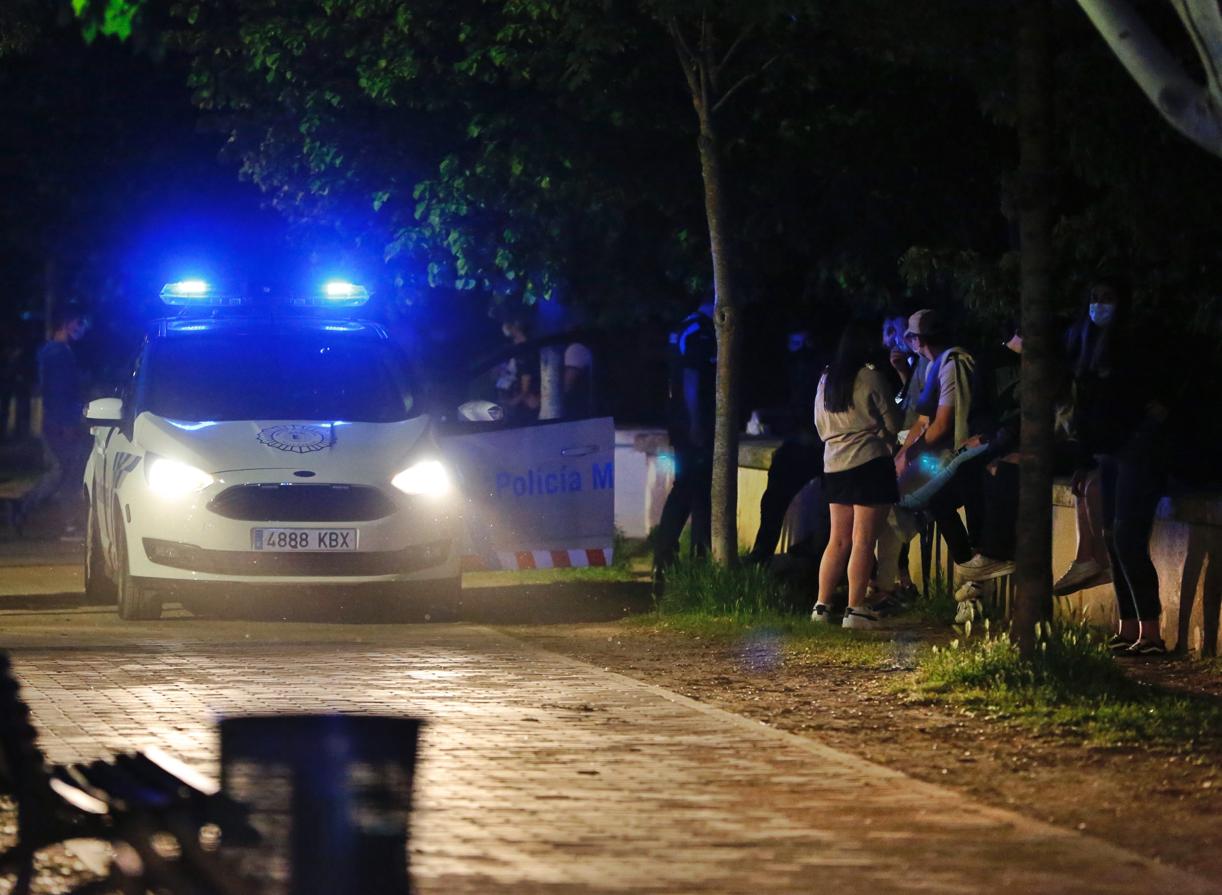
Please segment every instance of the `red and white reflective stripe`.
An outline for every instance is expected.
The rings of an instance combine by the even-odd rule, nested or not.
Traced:
[[[600,567],[610,566],[613,559],[613,551],[610,547],[572,550],[535,550],[512,552],[498,551],[497,555],[501,569],[509,570]],[[478,556],[468,555],[463,558],[463,568],[467,571],[481,570],[486,568]]]

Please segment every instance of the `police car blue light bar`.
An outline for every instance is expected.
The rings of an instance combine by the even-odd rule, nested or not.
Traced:
[[[365,286],[341,280],[331,280],[322,284],[312,293],[290,299],[291,305],[334,308],[359,307],[367,303],[370,297],[370,292]]]
[[[189,279],[165,284],[160,294],[161,299],[168,305],[188,306],[229,306],[242,304],[242,299],[238,296],[219,291],[206,281],[199,279]]]
[[[367,302],[369,298],[369,291],[365,286],[341,280],[331,280],[322,285],[321,296],[323,303],[332,306],[359,306]]]

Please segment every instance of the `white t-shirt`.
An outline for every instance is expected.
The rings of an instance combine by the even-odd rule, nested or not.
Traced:
[[[819,383],[815,404],[815,421],[817,430],[824,443],[824,470],[829,473],[843,472],[881,457],[890,457],[902,420],[901,412],[894,402],[894,393],[890,379],[871,365],[858,370],[854,380],[852,403],[846,411],[830,411],[825,407],[824,394],[827,377],[825,372]]]

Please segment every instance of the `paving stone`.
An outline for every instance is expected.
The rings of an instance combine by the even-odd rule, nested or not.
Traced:
[[[143,641],[140,650],[115,647],[19,648],[12,653],[46,751],[53,761],[91,760],[117,751],[160,746],[214,774],[218,771],[216,719],[234,714],[331,711],[408,715],[427,719],[417,776],[411,858],[418,893],[552,892],[619,893],[904,892],[972,893],[1201,892],[1220,891],[1210,882],[1119,851],[1099,841],[985,806],[821,745],[600,669],[536,649],[488,630],[463,626],[423,626],[398,644]]]

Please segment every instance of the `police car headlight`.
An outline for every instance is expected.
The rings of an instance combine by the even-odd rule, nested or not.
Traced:
[[[431,497],[440,497],[449,493],[451,486],[450,476],[444,465],[436,460],[422,460],[409,467],[392,478],[392,485],[406,494]]]
[[[199,469],[182,462],[159,457],[150,459],[146,466],[146,478],[150,489],[161,497],[176,498],[200,491],[213,483],[213,477]]]

